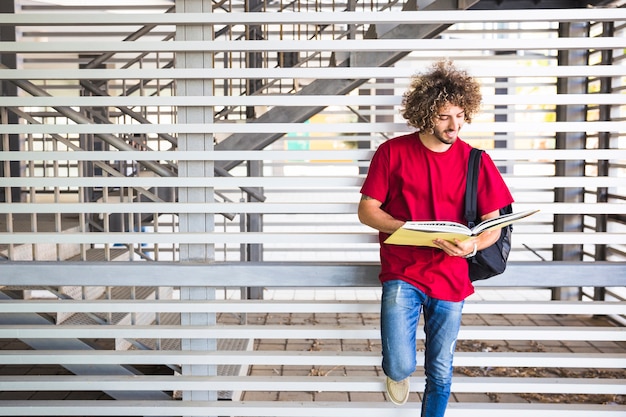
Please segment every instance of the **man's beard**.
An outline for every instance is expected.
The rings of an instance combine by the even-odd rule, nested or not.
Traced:
[[[434,129],[433,134],[441,143],[449,145],[453,144],[456,140],[458,136],[457,132],[452,137],[445,134],[446,131],[441,131],[435,130]]]

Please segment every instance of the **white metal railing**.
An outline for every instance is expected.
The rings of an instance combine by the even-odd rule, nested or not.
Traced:
[[[309,125],[293,123],[209,124],[176,124],[124,125],[112,124],[108,125],[96,124],[56,125],[43,124],[39,125],[3,125],[0,130],[0,134],[24,134],[83,133],[100,134],[123,133],[131,134],[152,133],[200,133],[208,131],[212,133],[308,133],[367,133],[372,131],[406,133],[413,131],[403,123],[330,123],[322,125]],[[510,132],[540,132],[578,132],[619,131],[625,126],[624,122],[616,121],[596,122],[546,122],[529,131],[527,123],[521,122],[485,123],[468,125],[463,128],[465,132],[487,132],[491,131]]]
[[[401,105],[402,96],[363,96],[353,95],[339,96],[317,95],[278,96],[262,95],[237,97],[227,96],[182,96],[172,97],[120,96],[116,97],[104,96],[12,97],[4,96],[0,98],[0,105],[5,106],[110,106],[120,105],[125,106],[165,106],[264,105],[272,106],[277,105],[291,106],[314,105],[326,105],[330,102],[336,105],[394,105]],[[605,94],[551,94],[487,96],[482,99],[485,105],[554,104],[590,104],[590,100],[595,104],[617,105],[626,103],[626,94]],[[392,68],[370,68],[379,76],[409,76],[411,72],[405,69],[399,70]],[[572,67],[550,68],[543,70],[553,76],[572,73]],[[601,71],[612,76],[623,75],[626,71],[620,67],[610,67]],[[582,67],[579,75],[599,75],[597,68]],[[487,75],[488,67],[474,69],[473,73],[478,72]],[[511,67],[506,67],[502,71],[516,70]],[[502,76],[512,74],[499,73]],[[520,69],[519,72],[526,71],[533,71]]]
[[[431,51],[486,50],[497,51],[551,49],[561,50],[612,49],[623,48],[626,43],[622,38],[559,38],[537,39],[501,39],[497,38],[487,39],[480,43],[467,39],[460,40],[450,39],[413,39],[400,41],[393,39],[334,40],[306,40],[294,41],[284,40],[280,42],[257,40],[215,41],[137,42],[102,42],[95,44],[86,41],[62,42],[14,42],[0,43],[0,52],[5,53],[103,53],[107,52],[126,53],[142,53],[146,51],[159,52],[243,52],[275,51],[300,52],[331,51],[339,52],[380,51],[401,51],[410,50]],[[91,73],[107,73],[109,78],[115,78],[116,71],[108,71],[88,69],[84,70],[86,78]],[[37,79],[32,70],[21,76],[29,79]],[[54,73],[45,75],[45,78],[55,78]]]
[[[14,15],[0,16],[0,24],[24,26],[40,26],[44,25],[71,26],[80,25],[95,26],[160,25],[191,25],[214,24],[220,25],[239,24],[367,24],[481,23],[488,22],[536,22],[540,21],[559,22],[618,21],[625,16],[622,8],[596,8],[592,9],[518,9],[513,13],[509,10],[429,10],[413,11],[353,12],[263,13],[173,13],[102,14],[79,13],[63,14],[22,13]]]
[[[336,67],[308,67],[303,68],[275,68],[270,70],[255,68],[214,68],[210,72],[200,69],[183,68],[175,69],[112,69],[108,70],[96,69],[77,70],[73,69],[59,70],[46,70],[28,69],[22,70],[0,69],[0,76],[4,79],[12,80],[35,79],[61,80],[90,79],[116,80],[131,79],[220,79],[258,78],[289,79],[297,78],[304,79],[331,79],[344,78],[348,79],[395,78],[408,78],[415,72],[415,68],[352,67],[348,68]],[[618,77],[623,76],[626,72],[623,66],[592,67],[586,66],[556,67],[550,66],[539,68],[517,67],[513,65],[501,65],[482,68],[479,64],[472,68],[472,74],[478,77],[535,77],[539,78],[552,77],[576,77],[593,76]],[[330,105],[335,104],[332,100],[323,104]],[[212,99],[207,99],[207,105],[212,104]]]

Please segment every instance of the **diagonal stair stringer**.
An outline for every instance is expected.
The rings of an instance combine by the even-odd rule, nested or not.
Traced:
[[[76,375],[124,375],[131,376],[140,374],[129,366],[109,364],[64,364],[64,368]],[[20,340],[36,350],[94,350],[94,347],[79,339],[35,339],[21,338]],[[0,325],[49,325],[54,326],[55,324],[42,315],[34,313],[13,313],[9,314],[0,314]],[[118,400],[157,400],[164,401],[173,399],[168,393],[161,391],[123,391],[109,391],[105,393],[112,398]],[[1,291],[0,292],[0,299],[9,301],[12,297]]]

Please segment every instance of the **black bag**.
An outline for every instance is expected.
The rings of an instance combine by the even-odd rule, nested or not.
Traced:
[[[500,274],[504,272],[511,247],[511,241],[512,225],[508,225],[501,229],[500,238],[492,245],[484,250],[478,251],[474,257],[468,258],[469,270],[469,276],[471,281],[483,280]],[[477,221],[477,184],[479,172],[479,165],[483,150],[472,148],[469,159],[465,198],[465,217],[470,228],[474,227]],[[500,214],[507,214],[512,213],[512,206],[508,205],[500,210]]]

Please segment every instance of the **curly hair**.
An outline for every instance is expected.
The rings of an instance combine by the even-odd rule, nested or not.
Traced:
[[[408,124],[423,131],[431,132],[435,125],[435,117],[440,109],[445,105],[450,104],[464,109],[466,122],[471,122],[473,116],[479,111],[482,98],[479,83],[465,71],[456,69],[450,60],[442,60],[433,64],[431,71],[413,76],[409,88],[403,95],[401,115],[407,120]]]

